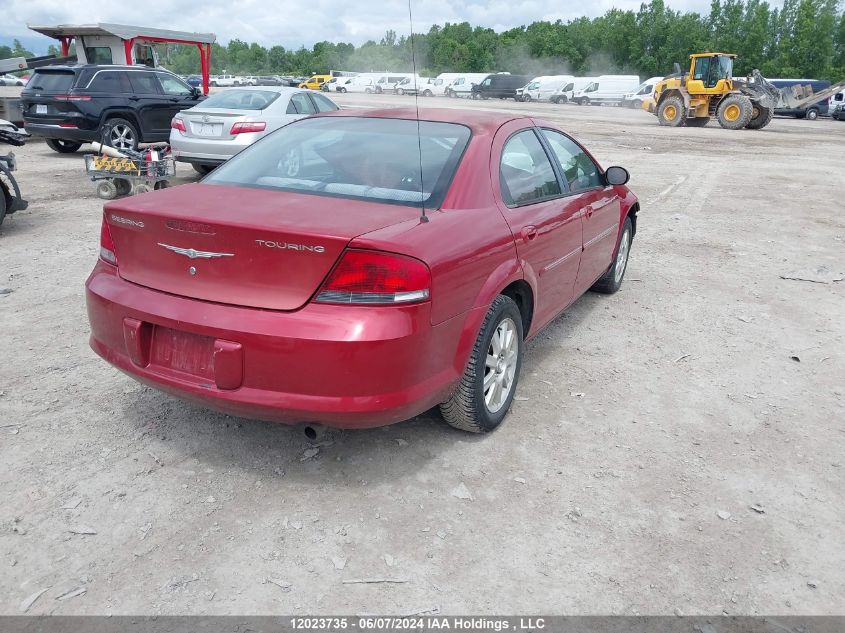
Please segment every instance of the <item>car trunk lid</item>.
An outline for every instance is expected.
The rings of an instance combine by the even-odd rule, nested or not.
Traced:
[[[106,218],[115,247],[121,277],[131,282],[165,292],[208,301],[275,310],[294,310],[303,306],[318,289],[351,239],[362,234],[407,220],[412,210],[402,206],[261,189],[207,184],[191,184],[114,202],[105,206]]]
[[[232,126],[237,122],[261,120],[261,110],[233,109],[224,109],[206,108],[208,109],[183,111],[180,116],[185,122],[186,131],[184,132],[185,136],[192,138],[223,138],[230,139],[235,137],[231,133]]]

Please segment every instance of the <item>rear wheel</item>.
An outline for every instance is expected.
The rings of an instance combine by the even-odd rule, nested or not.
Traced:
[[[401,88],[397,88],[396,90],[396,94],[400,96],[404,95],[404,89]]]
[[[193,163],[192,164],[193,169],[198,173],[202,175],[206,175],[210,173],[214,168],[213,166],[201,164]]]
[[[431,90],[427,89],[423,91],[423,96],[425,97],[429,97],[433,96],[433,94]]]
[[[107,141],[110,146],[120,150],[126,149],[135,150],[139,141],[139,134],[134,124],[127,120],[122,118],[115,118],[108,120],[107,124],[110,128],[107,134]]]
[[[683,99],[680,96],[674,95],[668,97],[662,101],[658,107],[657,116],[660,125],[672,127],[678,127],[683,125],[685,120],[685,107]]]
[[[0,224],[1,226],[6,215],[7,209],[7,198],[5,188],[0,182]]]
[[[47,139],[46,144],[54,151],[61,153],[73,153],[80,149],[82,143],[67,140],[57,139]]]
[[[747,96],[739,94],[732,94],[723,99],[719,106],[717,112],[717,117],[720,125],[725,129],[737,130],[746,127],[750,121],[753,115],[753,105],[751,101]]]
[[[772,109],[763,107],[756,104],[753,107],[752,117],[746,127],[748,129],[761,129],[767,126],[771,122],[774,113]]]
[[[627,266],[633,235],[633,226],[630,217],[626,217],[613,261],[609,268],[605,273],[591,288],[592,291],[606,294],[612,294],[618,291],[621,286]]]
[[[465,371],[455,392],[448,401],[440,405],[441,413],[448,424],[462,430],[477,433],[485,433],[495,430],[502,422],[512,404],[518,381],[522,362],[523,342],[522,319],[517,304],[509,297],[500,294],[492,304],[485,317]]]
[[[590,105],[590,99],[585,97],[578,99],[578,104],[582,106]]]
[[[809,120],[815,120],[818,118],[819,114],[819,110],[816,108],[811,108],[807,110],[806,114],[806,118]]]

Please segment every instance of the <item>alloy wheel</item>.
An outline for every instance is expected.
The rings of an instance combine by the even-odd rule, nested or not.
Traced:
[[[518,363],[518,333],[515,322],[508,316],[500,322],[494,332],[488,347],[485,363],[485,373],[483,383],[484,402],[489,413],[497,413],[507,401],[513,387],[516,370]]]
[[[113,126],[109,135],[110,145],[115,148],[120,150],[127,149],[134,149],[136,141],[134,130],[127,126],[122,124]]]

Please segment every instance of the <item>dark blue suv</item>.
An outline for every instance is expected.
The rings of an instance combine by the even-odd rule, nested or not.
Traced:
[[[36,69],[21,94],[23,114],[26,130],[35,136],[44,137],[51,148],[60,153],[76,152],[84,142],[100,141],[106,133],[106,143],[118,149],[135,148],[139,142],[160,142],[169,140],[171,120],[177,112],[194,106],[203,98],[199,89],[190,86],[177,76],[163,69],[153,69],[143,66],[80,65],[76,66],[52,66]]]

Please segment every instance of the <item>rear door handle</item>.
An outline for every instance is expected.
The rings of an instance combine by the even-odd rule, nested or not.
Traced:
[[[528,225],[523,228],[521,232],[523,238],[527,241],[531,241],[537,237],[538,231],[536,227],[532,225]]]

